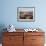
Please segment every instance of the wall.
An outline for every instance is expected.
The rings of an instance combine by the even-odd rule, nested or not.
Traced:
[[[46,7],[45,3],[46,5],[46,0],[0,0],[0,26],[2,30],[2,26],[3,27],[4,27],[10,24],[12,24],[17,28],[38,28],[38,27],[42,29],[46,32]],[[17,19],[17,7],[25,7],[23,6],[30,7],[35,7],[35,22],[18,22]],[[0,30],[0,31],[1,31],[1,30]]]
[[[6,26],[10,24],[16,25],[14,26],[17,28],[27,28],[31,27],[29,28],[34,27],[39,27],[45,29],[46,27],[46,20],[45,22],[46,18],[46,4],[45,6],[46,2],[45,1],[39,0],[34,0],[36,1],[32,0],[1,0],[1,9],[0,22],[0,26],[2,24]],[[22,6],[31,7],[35,7],[35,22],[18,22],[17,19],[17,7],[24,7]]]

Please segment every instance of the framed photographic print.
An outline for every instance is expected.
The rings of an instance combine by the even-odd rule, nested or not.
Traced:
[[[17,10],[17,19],[18,21],[27,22],[31,22],[35,21],[35,7],[18,7]]]

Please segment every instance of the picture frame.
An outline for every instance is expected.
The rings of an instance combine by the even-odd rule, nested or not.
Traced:
[[[35,20],[35,7],[18,7],[17,10],[17,21],[26,22],[34,22]]]

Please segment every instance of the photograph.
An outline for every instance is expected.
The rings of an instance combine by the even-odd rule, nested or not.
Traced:
[[[18,7],[17,10],[17,19],[18,21],[29,22],[27,21],[31,22],[35,20],[35,10],[34,12],[35,8],[33,7]]]

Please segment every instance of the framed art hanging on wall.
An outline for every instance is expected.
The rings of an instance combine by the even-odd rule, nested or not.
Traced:
[[[17,21],[26,22],[34,22],[35,20],[35,7],[18,7],[17,10]]]

